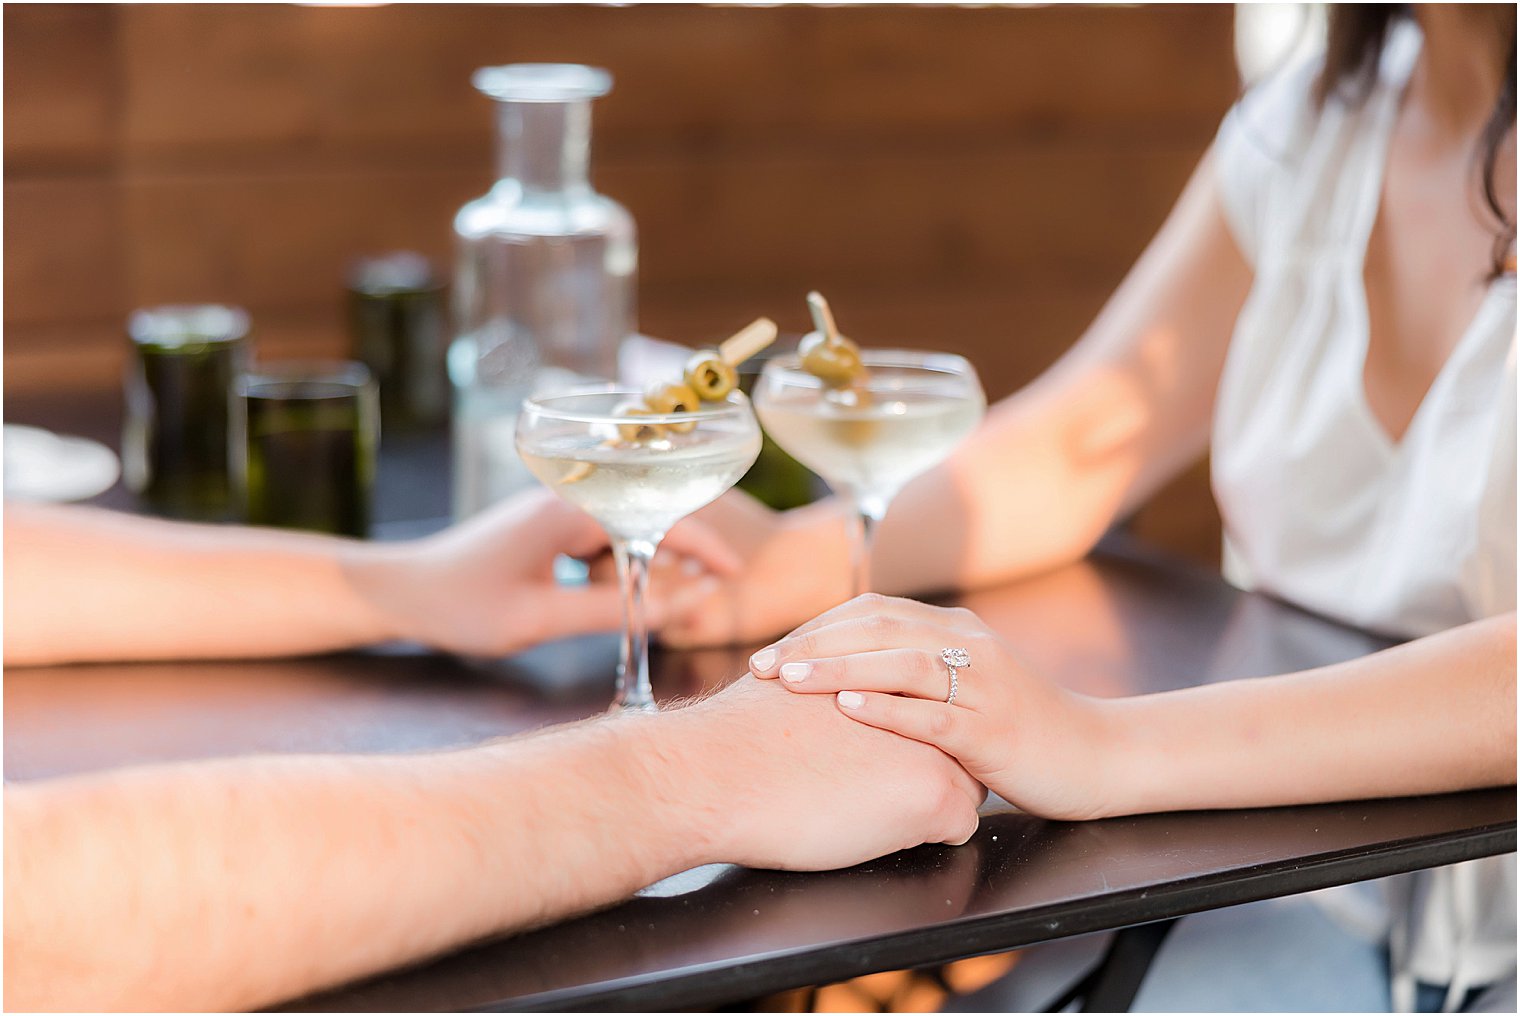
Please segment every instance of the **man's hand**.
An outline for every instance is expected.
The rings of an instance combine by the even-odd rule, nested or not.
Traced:
[[[617,628],[621,622],[621,597],[611,568],[594,570],[592,581],[582,586],[561,586],[554,580],[553,563],[559,554],[594,559],[609,547],[605,533],[589,516],[542,490],[526,493],[434,536],[404,544],[353,544],[344,555],[344,570],[356,592],[385,618],[384,626],[396,635],[450,652],[496,656],[551,639]],[[688,610],[717,592],[720,577],[734,575],[740,560],[712,530],[690,519],[676,526],[659,547],[649,606],[651,625]]]
[[[848,866],[926,842],[965,843],[975,831],[986,789],[939,749],[855,722],[840,713],[829,697],[791,695],[775,683],[746,676],[718,695],[689,708],[663,714],[647,727],[660,731],[663,741],[652,746],[650,792],[694,801],[705,817],[693,826],[702,830],[704,859],[765,868],[817,870]]]

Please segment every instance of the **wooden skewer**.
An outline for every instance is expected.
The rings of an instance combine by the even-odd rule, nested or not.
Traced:
[[[827,300],[818,291],[812,291],[807,296],[808,305],[816,329],[824,334],[828,342],[833,343],[839,339],[839,332]]]
[[[778,326],[770,318],[762,317],[757,319],[719,344],[718,351],[721,358],[727,363],[735,368],[773,343],[778,335]]]

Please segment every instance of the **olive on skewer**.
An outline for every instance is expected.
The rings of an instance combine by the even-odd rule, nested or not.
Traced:
[[[737,370],[716,352],[710,350],[696,353],[687,361],[684,382],[704,401],[717,402],[726,398],[738,384]]]
[[[822,381],[831,388],[847,388],[854,384],[861,374],[863,367],[858,347],[848,339],[837,335],[832,343],[825,334],[813,332],[806,335],[799,346],[802,368]]]
[[[696,412],[700,407],[700,398],[687,383],[672,382],[653,384],[647,391],[644,398],[644,404],[652,413],[665,415]],[[690,432],[695,426],[695,420],[666,424],[672,432],[681,433]]]
[[[668,429],[666,424],[644,422],[638,421],[637,417],[655,415],[653,411],[639,402],[627,402],[614,409],[614,415],[629,419],[630,422],[618,424],[619,440],[631,444],[660,440],[664,438]]]
[[[821,380],[829,390],[824,395],[830,402],[850,408],[864,408],[872,403],[871,395],[865,384],[868,377],[858,346],[839,332],[827,300],[819,292],[809,292],[807,300],[816,330],[803,337],[799,347],[800,361],[803,369]]]

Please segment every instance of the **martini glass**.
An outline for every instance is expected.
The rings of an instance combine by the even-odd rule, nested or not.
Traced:
[[[526,467],[560,497],[590,514],[607,532],[615,557],[624,603],[624,626],[613,709],[655,710],[648,668],[648,636],[645,609],[649,564],[666,532],[677,522],[727,491],[753,465],[761,445],[760,431],[747,398],[737,391],[694,412],[632,416],[618,415],[618,407],[641,400],[640,390],[593,384],[525,400],[516,428],[516,447]],[[644,429],[635,440],[629,437],[636,426]]]
[[[860,355],[868,377],[853,391],[834,391],[802,367],[798,354],[774,358],[768,363],[754,391],[756,411],[769,436],[795,459],[812,469],[852,506],[854,521],[854,587],[856,596],[870,590],[871,545],[875,530],[893,498],[909,481],[945,460],[960,441],[973,431],[986,411],[985,396],[973,366],[963,357],[945,353],[884,349],[862,349]]]

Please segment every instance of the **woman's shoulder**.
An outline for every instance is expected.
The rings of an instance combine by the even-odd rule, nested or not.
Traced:
[[[1221,138],[1227,137],[1239,150],[1237,154],[1243,158],[1257,159],[1281,167],[1288,167],[1299,160],[1313,133],[1318,117],[1315,89],[1323,64],[1320,58],[1306,58],[1278,70],[1251,86],[1229,110],[1221,127]]]
[[[1263,221],[1283,191],[1297,177],[1319,121],[1319,109],[1314,95],[1323,60],[1312,56],[1277,70],[1250,87],[1230,109],[1220,127],[1213,147],[1214,173],[1227,221],[1243,253],[1254,265]]]

